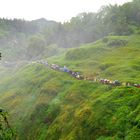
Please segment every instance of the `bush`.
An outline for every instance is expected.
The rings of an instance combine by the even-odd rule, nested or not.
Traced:
[[[136,64],[133,64],[131,67],[135,70],[140,71],[140,65]]]
[[[74,49],[67,52],[65,57],[66,57],[67,60],[75,60],[84,59],[89,56],[88,55],[86,52],[88,50],[81,48],[76,48],[78,49]]]
[[[110,40],[106,37],[105,37],[101,40],[105,43],[106,43]]]
[[[126,40],[116,39],[108,41],[107,46],[111,47],[122,46],[126,46],[127,42]]]
[[[105,63],[103,64],[102,64],[98,67],[102,70],[104,70],[110,67],[116,65],[113,63]]]

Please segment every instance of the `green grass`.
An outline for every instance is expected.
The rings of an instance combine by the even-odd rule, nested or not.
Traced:
[[[49,68],[39,64],[33,64],[31,65],[23,66],[17,69],[10,69],[0,68],[1,72],[0,73],[1,78],[0,85],[0,106],[8,110],[9,114],[9,121],[12,126],[17,132],[17,139],[22,140],[123,140],[121,139],[130,140],[139,140],[140,134],[140,102],[139,104],[140,96],[140,89],[133,87],[113,87],[92,82],[92,81],[84,81],[77,80],[70,76],[69,74],[49,69]],[[139,56],[140,48],[140,36],[135,35],[131,36],[118,37],[120,36],[107,37],[107,41],[102,39],[94,43],[87,44],[75,49],[69,49],[68,52],[58,56],[54,56],[48,59],[50,63],[55,63],[62,66],[65,65],[73,70],[77,70],[85,74],[83,75],[104,77],[113,80],[117,79],[123,82],[125,81],[140,82],[139,76],[140,64],[140,54]],[[123,39],[126,43],[122,46]],[[115,41],[115,46],[111,43]],[[112,46],[108,45],[110,41]]]
[[[64,55],[57,57],[49,59],[50,63],[57,63],[61,65],[65,65],[69,67],[70,69],[77,70],[81,71],[84,75],[95,75],[93,76],[99,75],[100,77],[107,78],[113,80],[117,79],[123,82],[132,82],[139,83],[140,81],[139,77],[140,65],[140,54],[139,56],[140,50],[140,36],[136,35],[132,35],[134,36],[112,36],[106,37],[107,41],[105,43],[104,39],[102,39],[94,43],[87,44],[75,49],[71,49]],[[119,40],[122,44],[118,46],[111,45],[113,46],[108,46],[108,42],[112,42],[112,39],[114,43],[116,40],[118,44]],[[125,44],[121,42],[126,42]]]

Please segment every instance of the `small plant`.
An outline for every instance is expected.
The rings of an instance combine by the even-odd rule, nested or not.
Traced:
[[[111,47],[122,46],[126,46],[127,42],[126,40],[116,39],[108,41],[107,46]]]
[[[4,110],[2,109],[0,109],[0,140],[12,140],[14,136],[15,135],[13,130],[10,125],[7,118],[8,113]]]
[[[106,43],[110,40],[106,37],[105,37],[101,40],[105,43]]]

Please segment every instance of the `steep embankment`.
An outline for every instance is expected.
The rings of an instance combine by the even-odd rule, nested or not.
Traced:
[[[10,78],[3,82],[0,87],[1,92],[0,97],[0,102],[3,108],[9,109],[10,117],[10,122],[12,126],[16,128],[18,137],[21,140],[29,139],[30,140],[45,140],[70,139],[78,140],[80,139],[84,140],[112,138],[118,138],[123,139],[124,136],[130,139],[134,138],[135,140],[139,138],[139,108],[140,90],[136,88],[132,87],[133,88],[120,87],[114,88],[87,81],[79,81],[72,78],[68,74],[50,70],[44,66],[38,65],[32,65],[20,70]]]
[[[3,70],[2,76],[5,72],[9,74],[1,78],[0,85],[0,105],[8,110],[10,115],[9,118],[11,124],[17,131],[17,136],[19,140],[63,140],[95,140],[116,139],[139,140],[140,134],[140,119],[139,110],[140,106],[139,102],[140,98],[140,89],[133,87],[113,87],[87,81],[76,80],[66,73],[52,70],[40,64],[32,64],[13,71],[9,70]],[[77,70],[82,72],[86,75],[95,75],[104,76],[105,78],[118,79],[123,81],[130,80],[139,83],[138,74],[140,56],[138,55],[140,50],[139,45],[140,43],[139,36],[132,36],[130,37],[109,37],[92,44],[87,45],[79,48],[70,50],[64,55],[60,57],[50,59],[49,63],[56,63],[62,65],[66,65],[73,70]],[[135,67],[131,66],[135,65]],[[133,75],[137,74],[137,76]]]
[[[68,80],[71,78],[64,75],[66,74],[64,74],[46,69],[46,67],[39,65],[30,65],[15,71],[11,71],[11,69],[8,70],[4,72],[7,72],[7,76],[5,75],[2,79],[1,77],[0,89],[1,93],[0,94],[0,104],[2,108],[8,109],[9,113],[11,114],[10,117],[11,122],[16,128],[19,134],[25,134],[24,130],[28,130],[23,128],[29,124],[34,122],[34,118],[36,120],[40,119],[40,113],[44,113],[42,111],[46,108],[47,110],[47,107],[52,100],[56,97],[58,93],[63,91],[67,89],[67,86],[72,82]],[[35,114],[32,112],[36,111],[36,113]],[[65,78],[65,80],[62,79]],[[37,125],[39,124],[34,124]]]

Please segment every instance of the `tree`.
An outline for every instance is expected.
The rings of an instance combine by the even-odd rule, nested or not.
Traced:
[[[44,56],[45,46],[46,48],[46,43],[44,39],[42,38],[44,37],[38,36],[32,36],[31,38],[30,36],[29,43],[27,49],[27,55],[28,59],[33,59],[31,60],[37,59],[37,58],[42,56],[43,54]]]

